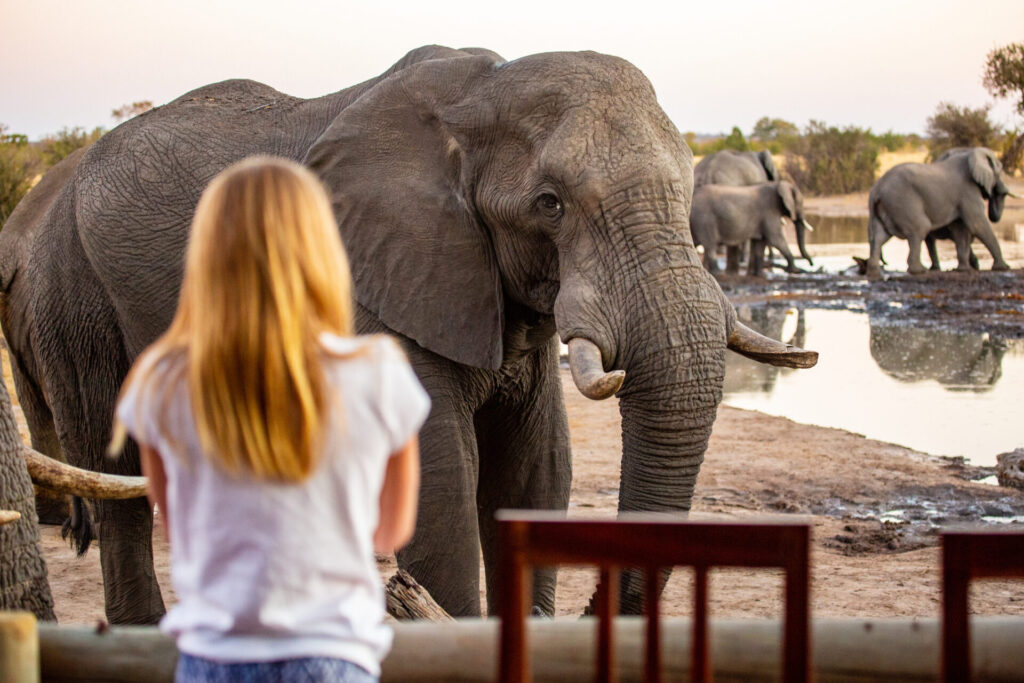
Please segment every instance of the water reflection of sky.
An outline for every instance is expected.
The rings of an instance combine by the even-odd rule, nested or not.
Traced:
[[[1024,418],[1021,409],[1024,397],[1024,343],[989,339],[984,336],[926,332],[912,328],[887,328],[876,330],[873,355],[869,316],[847,311],[805,310],[801,325],[796,311],[777,308],[772,311],[741,311],[741,315],[753,315],[752,328],[768,324],[767,333],[800,343],[821,353],[817,367],[807,370],[778,369],[754,363],[729,351],[724,404],[787,417],[798,422],[845,429],[937,455],[965,455],[978,465],[994,465],[996,454],[1024,446]]]

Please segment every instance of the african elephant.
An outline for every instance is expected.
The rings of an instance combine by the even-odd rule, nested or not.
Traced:
[[[783,218],[789,218],[794,222],[800,251],[803,257],[810,260],[805,248],[805,233],[807,226],[804,217],[802,192],[787,180],[757,185],[736,187],[717,185],[708,185],[697,188],[694,192],[690,224],[694,243],[704,248],[704,265],[710,272],[719,270],[715,253],[719,244],[740,245],[749,240],[755,245],[748,264],[748,274],[760,276],[762,247],[766,243],[778,249],[786,259],[788,272],[799,272],[783,235]]]
[[[867,277],[880,278],[880,261],[882,245],[893,235],[909,241],[908,272],[915,274],[925,272],[920,258],[921,244],[932,231],[947,228],[957,247],[958,270],[970,270],[970,240],[975,237],[982,241],[993,257],[993,270],[1008,270],[990,222],[1000,221],[1006,196],[1010,193],[1002,178],[1000,162],[990,150],[979,147],[966,150],[957,150],[930,164],[904,163],[891,168],[873,186],[869,195],[869,213],[868,238],[871,250],[867,265]],[[988,201],[988,218],[985,214],[985,201]]]
[[[694,189],[711,184],[735,186],[754,185],[779,180],[779,174],[769,151],[765,150],[758,152],[741,152],[730,150],[724,150],[706,156],[694,167]]]
[[[780,176],[771,154],[767,149],[757,152],[750,151],[742,152],[731,150],[723,150],[704,157],[694,168],[694,189],[704,185],[715,184],[734,186],[754,185],[779,180]],[[747,244],[727,247],[727,272],[734,273],[738,272],[741,260],[747,258]]]
[[[103,457],[118,387],[134,358],[167,326],[175,310],[190,219],[203,186],[222,168],[250,154],[273,154],[301,161],[316,172],[328,188],[354,273],[359,331],[396,335],[434,404],[420,435],[422,478],[417,530],[397,559],[452,615],[479,615],[479,557],[482,546],[491,611],[496,608],[497,508],[567,509],[571,475],[569,438],[558,368],[558,337],[569,344],[573,377],[589,398],[620,397],[623,449],[619,510],[686,512],[720,400],[726,344],[764,362],[812,366],[817,356],[767,339],[735,323],[735,313],[715,281],[704,271],[687,229],[692,191],[691,152],[656,101],[651,85],[639,70],[621,59],[589,52],[540,54],[507,62],[491,51],[430,46],[412,51],[381,76],[322,98],[299,100],[252,81],[232,80],[200,88],[114,128],[81,157],[66,182],[35,202],[46,209],[13,216],[0,237],[0,320],[17,363],[18,389],[32,395],[31,429],[54,429],[69,462],[109,471],[138,472],[138,453],[133,447],[115,461]],[[152,516],[144,500],[96,503],[109,620],[154,622],[164,610],[149,557]],[[546,570],[534,579],[534,603],[550,615],[553,609],[555,574]],[[621,587],[623,609],[639,612],[643,597],[636,580],[626,577]]]

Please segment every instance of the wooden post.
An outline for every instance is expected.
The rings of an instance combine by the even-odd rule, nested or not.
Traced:
[[[0,611],[0,683],[38,683],[40,679],[40,666],[39,643],[35,616],[31,612],[17,611]]]

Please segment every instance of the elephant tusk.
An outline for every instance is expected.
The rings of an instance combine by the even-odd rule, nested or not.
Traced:
[[[573,379],[579,391],[588,398],[595,400],[602,400],[610,397],[616,393],[622,385],[625,378],[625,372],[621,370],[605,373],[600,349],[592,342],[586,339],[578,337],[569,340],[568,345],[570,366]]]
[[[16,511],[4,510],[0,510],[0,526],[19,520],[21,517],[20,513]]]
[[[1011,192],[1007,192],[1007,196],[1017,199],[1024,199],[1024,196]]]
[[[813,226],[806,221],[807,220],[803,220],[801,221],[805,229],[809,232],[813,232],[814,230]]]
[[[113,475],[85,470],[57,461],[29,448],[24,448],[23,454],[30,477],[36,485],[61,492],[92,499],[116,499],[121,500],[142,497],[147,494],[146,477]]]
[[[817,364],[818,352],[807,350],[769,338],[758,333],[737,321],[728,340],[728,348],[740,354],[760,362],[778,366],[796,368],[810,368]]]

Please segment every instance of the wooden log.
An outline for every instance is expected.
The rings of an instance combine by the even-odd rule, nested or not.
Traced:
[[[812,621],[812,670],[818,682],[883,681],[936,681],[940,662],[938,619],[820,619]],[[173,640],[152,627],[113,627],[98,635],[96,629],[39,623],[39,633],[43,680],[81,681],[91,680],[171,682],[177,654]],[[494,681],[497,675],[498,620],[465,619],[442,622],[400,622],[393,624],[395,635],[393,648],[383,665],[382,682],[457,681]],[[777,681],[781,672],[781,623],[777,620],[721,620],[710,620],[709,628],[712,675],[716,681]],[[596,642],[596,620],[571,618],[551,620],[529,619],[528,628],[534,681],[593,680]],[[974,680],[1005,681],[1020,680],[1024,665],[1024,619],[1007,617],[974,617],[971,625]],[[644,623],[639,617],[616,618],[616,659],[621,682],[643,680]],[[690,619],[668,618],[662,621],[663,680],[689,680]]]
[[[386,607],[388,614],[401,621],[424,620],[436,622],[441,621],[452,621],[453,619],[412,576],[400,568],[389,580],[385,586],[386,600]]]
[[[0,611],[0,683],[37,683],[40,679],[40,657],[36,618],[32,613],[20,611]]]

